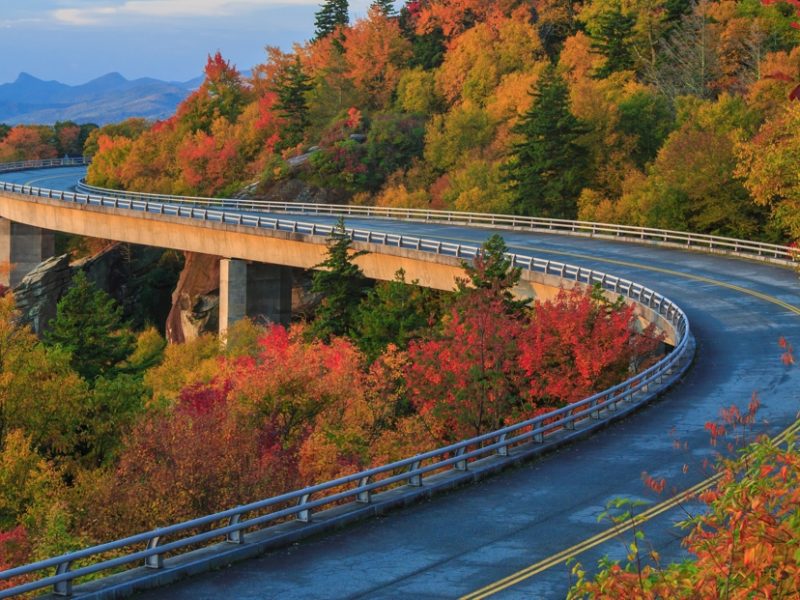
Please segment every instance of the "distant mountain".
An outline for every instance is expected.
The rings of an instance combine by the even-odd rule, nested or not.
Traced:
[[[96,123],[100,125],[123,120],[132,117],[142,117],[150,119],[162,119],[172,115],[180,102],[202,83],[203,78],[199,77],[186,82],[167,82],[149,78],[128,80],[119,73],[110,73],[84,84],[72,86],[55,81],[44,81],[26,73],[21,73],[15,82],[0,85],[0,123],[14,124],[50,124],[60,121],[70,120],[80,123]]]

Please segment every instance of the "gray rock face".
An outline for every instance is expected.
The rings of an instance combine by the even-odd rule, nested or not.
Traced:
[[[299,179],[292,178],[275,182],[252,197],[259,199],[278,202],[291,202],[321,204],[344,204],[351,195],[346,191],[317,187]]]
[[[13,291],[17,307],[21,314],[22,322],[29,325],[37,335],[41,334],[49,321],[56,315],[57,304],[69,288],[73,277],[78,270],[84,271],[90,280],[124,306],[129,306],[137,301],[137,294],[141,292],[136,285],[131,285],[131,279],[154,266],[162,252],[158,249],[142,247],[134,247],[124,244],[113,244],[93,256],[70,263],[70,255],[66,254],[51,258],[41,263],[24,277],[22,281]],[[131,265],[135,254],[137,271],[132,270]]]
[[[194,339],[205,332],[216,333],[218,329],[219,277],[219,257],[186,251],[184,267],[172,297],[172,309],[168,317],[166,328],[167,340],[171,343],[182,343]]]
[[[25,276],[22,281],[13,291],[17,308],[20,312],[22,322],[29,325],[38,336],[47,324],[56,314],[57,301],[61,298],[71,282],[73,273],[69,260],[69,255],[65,255],[53,257],[41,263],[32,271]]]
[[[127,266],[131,260],[131,247],[123,244],[115,244],[93,256],[70,264],[70,256],[66,254],[48,259],[31,271],[13,291],[22,322],[29,325],[37,335],[41,335],[50,320],[55,317],[57,304],[69,288],[74,274],[82,269],[90,280],[121,303],[129,304],[137,301],[137,291],[129,278],[137,275]],[[172,309],[166,321],[166,335],[169,343],[180,343],[194,339],[204,333],[217,333],[219,313],[219,257],[186,252],[184,267],[172,296]],[[310,292],[311,282],[310,272],[295,268],[292,273],[292,310],[294,318],[311,318],[320,297]],[[133,250],[140,262],[139,270],[154,265],[149,259],[156,257],[160,250],[138,247]]]

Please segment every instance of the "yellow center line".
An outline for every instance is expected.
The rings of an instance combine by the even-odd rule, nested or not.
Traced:
[[[461,597],[461,600],[478,600],[489,597],[517,584],[546,570],[564,562],[614,538],[615,537],[656,517],[710,488],[721,478],[722,474],[718,473],[706,479],[637,515],[624,523],[620,523],[555,554],[471,593]],[[800,429],[800,421],[797,421],[773,438],[773,443],[781,443]]]
[[[506,577],[462,597],[461,600],[479,600],[493,595],[570,559],[612,539],[617,536],[658,516],[694,496],[712,487],[722,475],[716,474],[637,515],[624,523],[616,525]],[[580,253],[517,245],[508,248],[519,251],[534,251],[589,260],[661,273],[722,287],[754,297],[781,307],[800,316],[800,309],[773,296],[737,285],[694,274],[634,262],[588,255]],[[784,441],[791,433],[796,433],[800,427],[800,421],[797,421],[775,437],[774,442]],[[475,242],[456,238],[449,238],[455,241],[466,242]]]

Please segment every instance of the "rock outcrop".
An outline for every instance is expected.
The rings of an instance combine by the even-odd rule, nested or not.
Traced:
[[[21,315],[22,323],[29,325],[37,335],[41,333],[48,323],[56,314],[57,302],[63,295],[72,280],[73,272],[70,266],[69,255],[64,255],[53,257],[41,263],[32,271],[26,275],[17,287],[13,291],[17,308]]]
[[[93,256],[70,263],[70,254],[53,257],[41,263],[23,278],[22,282],[13,290],[17,307],[21,314],[21,320],[30,326],[37,335],[43,331],[47,324],[56,314],[57,303],[68,289],[75,273],[79,270],[85,271],[90,281],[109,294],[126,309],[126,317],[130,318],[131,308],[140,305],[145,290],[138,283],[143,276],[154,268],[163,253],[160,249],[122,244],[112,244]]]
[[[290,178],[277,181],[264,188],[258,190],[258,193],[252,196],[253,199],[281,202],[289,202],[323,204],[345,204],[352,195],[345,191],[315,186],[302,180],[294,178]]]
[[[184,267],[172,297],[172,308],[167,319],[166,336],[169,343],[182,343],[194,339],[205,332],[217,333],[219,313],[219,257],[198,253],[186,252]]]

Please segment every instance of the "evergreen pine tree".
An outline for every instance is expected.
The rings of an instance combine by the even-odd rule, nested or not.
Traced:
[[[311,291],[324,295],[317,311],[309,332],[311,336],[327,341],[332,336],[348,335],[355,328],[359,304],[365,295],[369,284],[359,266],[353,262],[356,258],[367,253],[366,251],[353,252],[351,239],[345,228],[344,221],[341,217],[331,233],[328,246],[328,255],[325,261],[315,266],[312,281]]]
[[[491,290],[494,296],[502,299],[508,313],[513,314],[530,305],[531,299],[524,299],[518,300],[514,298],[512,291],[521,278],[522,270],[518,267],[514,267],[511,260],[506,255],[508,249],[502,236],[494,234],[484,242],[475,258],[471,263],[464,261],[462,266],[468,278],[460,278],[456,280],[457,287],[455,297],[457,301],[465,295],[470,294],[472,290]]]
[[[389,17],[393,17],[397,16],[397,12],[394,5],[394,0],[373,0],[370,6],[370,9],[376,8],[380,9],[384,16]]]
[[[348,0],[325,0],[321,5],[319,10],[315,16],[315,34],[313,41],[322,39],[334,33],[338,27],[347,25],[349,22],[349,15],[348,11],[349,7]]]
[[[576,217],[578,196],[587,183],[588,165],[588,151],[578,143],[580,137],[586,132],[586,128],[570,111],[567,85],[552,65],[541,76],[532,93],[533,104],[513,130],[524,138],[512,148],[512,159],[506,166],[506,179],[514,196],[514,207],[517,214],[570,219]]]
[[[91,384],[99,377],[112,374],[118,365],[132,354],[135,347],[135,337],[122,320],[122,311],[113,298],[90,282],[83,272],[79,271],[75,277],[69,290],[58,303],[56,316],[49,324],[44,334],[45,343],[52,346],[58,346],[70,353],[72,367]]]
[[[420,334],[429,324],[430,320],[437,320],[440,309],[437,292],[420,286],[416,281],[408,283],[405,278],[405,272],[400,268],[393,281],[378,283],[359,306],[357,324],[357,343],[370,361],[375,360],[386,348],[391,343],[402,349],[407,348],[409,341]]]
[[[282,130],[283,138],[281,143],[282,147],[293,147],[302,141],[304,132],[309,123],[309,109],[306,95],[312,88],[309,77],[304,73],[299,57],[295,56],[295,60],[286,67],[277,77],[273,88],[278,96],[278,102],[275,107],[280,110],[287,122]]]
[[[591,47],[592,51],[605,57],[605,63],[593,74],[598,78],[605,78],[615,72],[633,69],[634,63],[631,40],[634,26],[636,22],[634,16],[624,14],[618,4],[611,10],[599,16],[596,24],[590,33],[592,38]]]

